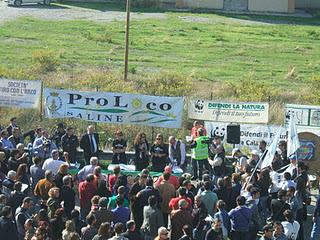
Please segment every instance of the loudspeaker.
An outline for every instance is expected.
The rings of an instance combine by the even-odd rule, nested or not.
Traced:
[[[230,124],[228,125],[227,126],[227,143],[234,144],[240,144],[240,125],[236,125]]]

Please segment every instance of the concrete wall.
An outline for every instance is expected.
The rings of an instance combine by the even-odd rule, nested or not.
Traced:
[[[276,12],[287,13],[292,12],[294,11],[290,8],[289,10],[289,6],[292,6],[292,1],[295,1],[293,0],[248,0],[248,10],[251,11],[255,11],[260,12],[258,11],[265,12]]]
[[[296,2],[296,8],[307,9],[320,9],[320,0],[295,0]]]
[[[223,0],[176,0],[176,7],[179,8],[185,8],[202,9],[223,9]]]
[[[244,11],[248,10],[248,0],[224,0],[224,10],[239,11]]]

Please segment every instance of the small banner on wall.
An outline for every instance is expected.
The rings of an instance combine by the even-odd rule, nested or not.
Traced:
[[[4,79],[0,79],[0,106],[6,107],[25,108],[38,108],[40,104],[41,92],[41,81],[21,80]]]
[[[269,103],[232,103],[226,102],[208,101],[196,99],[194,100],[190,100],[188,108],[188,114],[189,118],[194,119],[213,121],[223,122],[238,123],[268,123]]]
[[[170,128],[180,128],[181,126],[183,107],[183,97],[172,97],[152,96],[136,94],[101,92],[90,92],[67,90],[47,89],[44,89],[45,111],[45,116],[49,118],[75,118],[95,122],[118,124],[141,124],[150,126]]]

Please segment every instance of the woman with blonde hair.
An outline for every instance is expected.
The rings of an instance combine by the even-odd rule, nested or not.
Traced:
[[[49,197],[48,202],[47,200],[48,212],[48,216],[50,219],[54,218],[54,214],[57,209],[61,208],[60,199],[60,189],[56,187],[54,187],[50,189],[48,193]]]
[[[73,221],[72,220],[68,220],[65,225],[65,229],[62,232],[62,239],[65,240],[69,240],[71,237],[71,235],[75,235],[74,234],[78,236],[79,238],[79,236],[75,229],[75,225]]]

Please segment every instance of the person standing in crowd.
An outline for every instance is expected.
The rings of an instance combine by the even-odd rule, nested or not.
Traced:
[[[52,158],[49,158],[44,161],[42,168],[44,171],[49,170],[51,171],[54,176],[58,173],[60,166],[64,164],[69,164],[61,160],[59,160],[59,154],[58,150],[53,150],[52,153]]]
[[[273,228],[272,224],[268,224],[264,226],[262,230],[263,230],[263,236],[258,240],[273,240]]]
[[[143,174],[141,174],[138,181],[135,183],[134,183],[129,192],[130,208],[132,212],[132,217],[136,224],[137,231],[138,230],[140,230],[140,228],[143,222],[143,210],[142,212],[143,207],[139,201],[139,198],[137,198],[137,194],[142,190],[145,188],[148,176],[149,175]]]
[[[60,208],[61,208],[60,190],[58,187],[54,187],[50,189],[48,193],[49,197],[49,198],[46,204],[47,204],[48,210],[48,216],[50,219],[54,218],[56,210]]]
[[[33,163],[35,163],[31,166],[30,167],[31,185],[31,190],[34,191],[36,185],[39,181],[45,177],[45,172],[42,168],[42,159],[38,157],[34,157],[33,159]]]
[[[127,147],[127,142],[123,137],[123,132],[119,130],[115,132],[115,138],[112,143],[112,152],[113,150],[112,164],[127,164],[127,160],[125,152]]]
[[[202,176],[204,164],[207,170],[210,170],[211,168],[208,161],[209,153],[209,149],[208,145],[210,144],[210,141],[208,137],[204,135],[204,131],[201,127],[198,131],[199,136],[193,140],[193,141],[190,146],[192,149],[192,164],[194,176],[193,175],[193,180],[197,179],[202,180]]]
[[[116,223],[114,227],[115,236],[114,236],[108,240],[128,240],[127,238],[122,236],[123,230],[124,232],[124,226],[126,226],[122,223]]]
[[[79,146],[79,142],[78,138],[74,133],[74,129],[71,127],[67,127],[66,132],[62,137],[61,140],[61,146],[63,150],[63,152],[67,152],[69,154],[69,158],[71,163],[76,163],[76,161],[77,147]]]
[[[274,228],[274,232],[273,234],[274,240],[288,240],[288,239],[284,233],[284,229],[281,223],[277,221],[273,223]]]
[[[20,163],[17,159],[18,159],[19,151],[15,149],[11,151],[10,158],[8,160],[8,169],[10,170],[17,171],[17,169]]]
[[[282,190],[279,190],[277,199],[272,199],[271,202],[271,220],[274,221],[280,221],[280,222],[285,220],[284,217],[283,213],[290,208],[289,204],[286,203],[286,191]]]
[[[221,138],[216,136],[214,139],[214,141],[210,146],[210,152],[211,158],[209,161],[210,164],[212,168],[213,174],[213,180],[214,184],[216,182],[218,178],[223,177],[225,172],[225,151],[223,146],[221,142]]]
[[[312,219],[313,225],[310,237],[310,240],[315,240],[320,239],[320,194],[317,199],[316,206],[313,213],[313,217]]]
[[[134,161],[136,167],[136,171],[142,171],[142,170],[147,168],[149,164],[149,144],[146,138],[146,134],[142,132],[139,132],[135,138],[134,143],[135,154]]]
[[[185,199],[181,199],[180,201],[179,199],[178,205],[179,209],[171,211],[171,239],[178,239],[182,237],[183,236],[183,232],[182,230],[184,225],[192,225],[192,220],[193,222],[192,216],[188,208],[190,208],[188,203]]]
[[[208,215],[208,211],[204,204],[202,203],[201,198],[199,195],[196,195],[194,201],[195,202],[192,211],[193,222],[192,226],[195,226],[193,227],[198,228],[198,226],[203,226],[203,224],[205,221],[205,219]]]
[[[108,222],[104,222],[99,226],[98,231],[98,233],[96,234],[92,240],[107,240],[111,238],[112,236],[111,232],[110,223]]]
[[[101,224],[105,222],[109,222],[110,223],[112,221],[113,215],[112,211],[107,208],[108,204],[108,201],[106,197],[101,197],[99,200],[99,209],[94,213],[96,218],[96,224],[97,228],[99,228]]]
[[[99,151],[99,137],[98,133],[95,133],[95,129],[94,126],[90,125],[87,128],[87,133],[82,136],[80,140],[80,148],[82,148],[84,152],[85,164],[88,165],[89,165],[91,157],[98,157]]]
[[[231,224],[231,240],[247,240],[248,237],[249,227],[252,215],[252,210],[245,206],[245,203],[246,199],[242,196],[238,196],[236,200],[237,202],[237,207],[231,210],[229,213]]]
[[[222,230],[222,223],[220,219],[216,218],[213,219],[213,220],[211,229],[208,230],[205,237],[205,240],[221,240],[226,239],[223,237]]]
[[[126,188],[123,186],[119,186],[117,190],[117,195],[113,195],[113,196],[109,198],[108,204],[107,208],[110,210],[115,209],[116,207],[116,201],[118,197],[122,198],[124,202],[123,201],[123,206],[125,207],[129,207],[129,203],[127,198],[125,196],[126,192]]]
[[[168,149],[168,145],[164,143],[163,137],[162,134],[157,134],[156,136],[156,140],[153,145],[152,145],[150,150],[152,165],[152,171],[157,172],[163,172],[166,165],[167,165],[168,161],[168,153],[169,155]]]
[[[89,174],[93,174],[95,167],[97,167],[99,163],[98,158],[96,157],[91,157],[90,160],[90,165],[87,165],[85,166],[79,171],[77,175],[78,179],[80,182],[84,181]]]
[[[298,238],[299,230],[301,226],[298,222],[294,220],[294,216],[291,210],[285,210],[283,214],[285,219],[286,220],[282,222],[282,225],[284,229],[284,233],[288,239],[293,240],[299,239]],[[301,239],[304,239],[303,235]]]
[[[10,120],[10,124],[9,125],[6,129],[7,133],[8,131],[9,136],[11,136],[13,131],[13,128],[19,128],[19,126],[17,124],[17,119],[16,117],[12,117]]]
[[[264,223],[264,220],[262,219],[263,215],[260,214],[259,208],[258,203],[259,205],[260,191],[258,188],[254,187],[252,187],[250,191],[251,197],[247,202],[246,204],[248,208],[252,210],[252,216],[250,221],[248,239],[251,240],[256,240],[256,237],[259,230],[261,230],[262,227]]]
[[[187,164],[186,157],[186,153],[185,144],[181,141],[176,139],[175,136],[170,136],[169,139],[169,159],[171,163],[173,166],[175,165],[179,167],[183,170],[185,171]]]
[[[218,211],[216,213],[215,212],[214,219],[216,218],[220,220],[221,222],[221,227],[223,239],[228,239],[228,235],[231,229],[230,218],[227,211],[225,209],[226,205],[224,201],[223,200],[219,200],[217,203],[217,207]]]
[[[14,148],[17,148],[17,146],[20,142],[22,144],[24,143],[23,136],[22,136],[19,128],[18,127],[14,127],[12,130],[12,135],[8,137],[8,139],[12,144]]]
[[[286,165],[290,164],[290,161],[287,156],[287,142],[283,140],[281,141],[280,141],[278,145],[280,152],[281,158],[284,166],[288,166]]]
[[[124,226],[126,223],[130,218],[130,209],[127,207],[123,207],[124,199],[118,196],[116,200],[116,208],[114,209],[112,209],[113,217],[112,216],[112,221],[114,224],[118,223],[122,223]]]
[[[82,219],[86,219],[85,218],[88,214],[89,213],[91,208],[91,204],[90,200],[96,195],[96,187],[94,184],[94,178],[93,174],[88,174],[85,181],[80,182],[79,187],[79,191],[80,207],[81,215]]]
[[[193,126],[191,130],[191,136],[193,140],[197,138],[198,136],[199,138],[199,133],[198,131],[200,128],[203,129],[204,135],[205,137],[207,134],[207,132],[203,125],[203,124],[198,121],[194,121]]]
[[[52,138],[54,142],[58,149],[61,149],[62,147],[62,138],[66,133],[66,131],[63,123],[58,123],[56,127],[56,129],[54,133]]]
[[[178,240],[193,240],[193,231],[192,226],[188,225],[184,225],[182,229],[183,233],[183,236]]]
[[[136,228],[135,222],[133,220],[129,220],[126,224],[126,229],[128,230],[121,235],[129,240],[142,240],[144,239],[141,233],[139,232],[141,231],[137,231]]]
[[[19,235],[19,239],[22,240],[24,239],[25,235],[25,229],[24,227],[25,223],[31,216],[30,210],[33,204],[32,199],[29,197],[25,197],[22,202],[22,205],[18,208],[17,209],[15,213],[15,218],[17,226],[17,230]]]
[[[72,177],[69,175],[67,175],[63,177],[62,182],[63,180],[63,185],[61,188],[61,202],[62,200],[64,204],[63,205],[65,213],[68,219],[71,219],[71,213],[72,211],[75,207],[75,192],[72,187]]]
[[[48,131],[44,130],[45,129],[38,128],[36,132],[37,132],[37,138],[34,140],[33,145],[33,149],[34,155],[39,157],[45,160],[51,156],[53,150],[58,150],[57,146],[50,140]]]
[[[243,174],[245,171],[245,167],[247,163],[248,157],[242,153],[240,149],[238,148],[234,148],[232,151],[232,156],[235,160],[235,163],[234,161],[233,165],[235,169],[235,172],[238,173]]]
[[[94,215],[93,214],[89,214],[86,218],[87,226],[82,228],[81,231],[81,240],[92,240],[97,233],[98,233],[98,229],[95,227],[96,219]]]
[[[113,170],[113,174],[111,175],[109,175],[108,180],[108,184],[110,193],[113,193],[114,192],[114,188],[115,184],[117,181],[117,180],[121,173],[121,169],[119,165],[115,165],[117,166],[114,166]]]
[[[186,196],[186,188],[182,187],[181,186],[178,190],[178,197],[172,198],[169,203],[169,208],[173,210],[177,210],[179,207],[178,202],[179,204],[179,201],[183,199],[184,201],[185,199],[188,204],[188,208],[191,209],[192,205],[192,200]]]
[[[201,198],[201,202],[203,202],[207,209],[210,216],[214,217],[215,211],[216,213],[218,199],[217,194],[212,191],[211,188],[211,184],[209,181],[205,181],[207,182],[204,182],[204,191],[200,193]]]
[[[62,238],[63,240],[67,240],[71,239],[71,236],[75,234],[75,236],[76,234],[79,240],[80,238],[80,237],[78,233],[76,232],[76,228],[74,222],[72,220],[68,220],[67,222],[66,220],[65,228],[62,232]]]
[[[170,210],[169,205],[170,199],[174,198],[175,196],[175,187],[169,182],[170,174],[165,172],[164,174],[163,172],[163,179],[159,185],[155,188],[159,190],[161,197],[162,195],[161,211],[163,215],[164,225],[166,227],[168,227],[168,217],[171,211]]]
[[[169,231],[164,227],[160,227],[158,230],[158,234],[156,238],[154,239],[157,240],[167,240],[171,239],[169,237]]]
[[[9,206],[5,206],[2,210],[2,215],[0,218],[0,235],[2,239],[11,240],[20,240],[18,236],[18,233],[15,222],[12,218],[12,210]]]
[[[157,201],[156,197],[153,195],[148,198],[148,206],[145,206],[143,212],[143,219],[144,217],[143,223],[141,228],[144,233],[145,237],[146,240],[151,239],[149,240],[153,239],[157,236],[157,232],[158,228],[164,225],[163,216],[160,210],[158,209],[157,205]]]
[[[166,166],[164,170],[164,172],[162,176],[159,176],[158,180],[155,182],[155,186],[159,186],[163,180],[164,178],[164,174],[167,173],[169,174],[169,180],[168,180],[170,184],[171,184],[176,188],[174,189],[178,189],[180,185],[179,182],[178,178],[172,174],[172,168],[170,166]]]
[[[5,152],[1,152],[0,150],[0,178],[1,180],[5,179],[5,177],[7,174],[9,170],[7,165]]]
[[[35,187],[34,191],[34,195],[44,201],[46,201],[49,197],[48,193],[50,189],[54,187],[55,185],[53,181],[53,176],[51,171],[47,170],[46,172],[45,170],[45,178],[38,181]]]
[[[15,149],[15,148],[11,141],[8,140],[8,138],[9,136],[7,131],[6,130],[2,130],[0,134],[0,143],[4,151],[8,154],[14,149]]]
[[[9,197],[11,192],[12,191],[14,190],[14,186],[15,182],[16,172],[12,170],[10,170],[9,172],[8,170],[7,176],[2,182],[2,191],[4,195],[5,193],[6,197]]]

